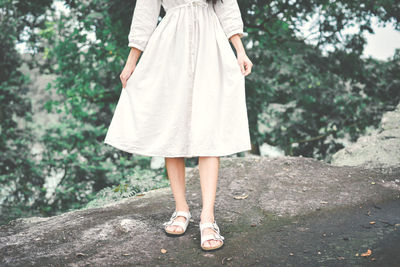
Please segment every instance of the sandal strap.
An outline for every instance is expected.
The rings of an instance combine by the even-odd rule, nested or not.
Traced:
[[[220,230],[215,220],[214,222],[211,222],[201,223],[199,225],[201,233],[204,229],[208,228],[210,228],[214,229],[219,235]]]
[[[203,229],[208,228],[214,228],[214,226],[212,222],[207,222],[205,223],[201,223],[199,224],[200,230],[201,231],[203,231]]]
[[[185,222],[175,221],[170,225],[174,225],[182,227],[184,231],[186,229],[187,223]]]
[[[189,212],[181,211],[174,211],[169,220],[169,221],[163,223],[164,226],[169,225],[173,225],[174,221],[176,217],[181,216],[185,217],[186,219],[185,223],[189,223],[188,222],[191,217],[190,210]],[[178,221],[179,222],[174,222],[176,223],[180,222]],[[181,223],[183,223],[182,221]]]
[[[204,235],[201,241],[201,245],[202,244],[206,241],[213,240],[219,240],[223,242],[224,238],[224,237],[219,235],[219,236],[215,234],[207,234],[209,235]]]
[[[177,211],[176,214],[177,218],[178,216],[182,216],[184,217],[188,220],[189,220],[191,216],[190,212],[181,211]]]
[[[220,233],[220,230],[216,222],[215,221],[213,222],[200,223],[199,225],[201,233],[201,243],[202,245],[205,241],[212,240],[219,240],[223,242],[224,238]],[[214,231],[216,233],[212,234],[203,235],[203,230],[207,228],[210,228],[214,230]]]

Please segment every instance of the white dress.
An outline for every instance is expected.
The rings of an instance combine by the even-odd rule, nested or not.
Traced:
[[[122,89],[115,111],[107,132],[104,142],[120,150],[135,154],[147,156],[176,157],[219,156],[229,155],[251,149],[245,94],[245,80],[228,38],[237,33],[243,38],[243,23],[237,0],[219,0],[215,6],[205,0],[137,0],[133,15],[129,36],[129,47],[135,47],[143,51],[134,71],[128,80],[126,87]],[[166,12],[157,26],[161,5]]]

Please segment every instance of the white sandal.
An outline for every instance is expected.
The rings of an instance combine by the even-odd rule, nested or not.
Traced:
[[[220,230],[216,222],[215,221],[213,222],[199,223],[200,230],[201,236],[201,248],[205,250],[212,250],[220,248],[224,243],[224,238],[221,234],[220,236]],[[221,242],[221,244],[217,246],[213,247],[204,247],[203,245],[205,241],[209,241],[210,240],[220,240]],[[206,228],[211,228],[216,232],[213,234],[203,235],[203,230]]]
[[[170,234],[177,235],[179,235],[184,234],[190,221],[191,215],[189,210],[189,212],[183,211],[174,211],[169,221],[163,223],[165,231]],[[171,226],[169,225],[174,225],[182,227],[183,231],[179,232],[175,231],[171,231],[167,229],[167,226]],[[178,221],[174,221],[175,218],[179,216],[182,216],[186,218],[186,221],[184,222]]]

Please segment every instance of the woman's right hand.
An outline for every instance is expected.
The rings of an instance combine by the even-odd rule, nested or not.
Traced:
[[[143,52],[135,47],[132,47],[129,54],[126,64],[123,70],[120,75],[120,79],[122,83],[122,87],[125,88],[127,83],[127,81],[132,74],[136,67],[136,64],[140,55]]]
[[[133,66],[126,65],[120,75],[120,79],[122,84],[122,87],[125,88],[126,86],[127,81],[133,72],[136,66],[137,65],[131,65]]]

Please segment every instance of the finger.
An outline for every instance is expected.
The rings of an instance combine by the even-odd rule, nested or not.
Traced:
[[[240,69],[243,75],[245,73],[244,62],[241,62],[239,63]]]
[[[250,74],[251,72],[250,68],[249,67],[246,71],[245,76],[246,74],[246,76]]]
[[[247,69],[245,70],[247,70],[247,74],[246,75],[250,74],[252,70],[252,64],[250,61],[247,65]]]
[[[239,63],[240,70],[243,75],[245,71],[244,66],[243,64]]]
[[[248,73],[248,66],[246,62],[244,64],[245,66],[245,70],[243,74],[245,77]]]
[[[249,75],[252,71],[252,66],[254,65],[250,64],[249,67]]]

